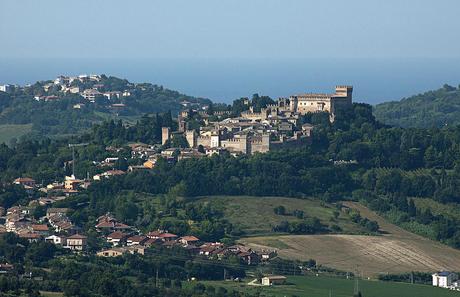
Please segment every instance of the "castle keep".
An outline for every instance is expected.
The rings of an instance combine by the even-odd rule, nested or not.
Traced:
[[[329,112],[331,116],[331,120],[333,121],[337,108],[343,106],[347,106],[352,104],[352,96],[353,86],[336,86],[335,90],[336,90],[335,94],[326,94],[308,93],[304,94],[294,95],[289,98],[290,102],[290,110],[301,114],[305,114],[309,112],[320,112],[324,111]]]

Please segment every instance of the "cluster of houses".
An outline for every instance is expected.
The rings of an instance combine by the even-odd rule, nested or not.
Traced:
[[[168,248],[177,247],[185,249],[192,255],[200,255],[211,258],[221,259],[232,255],[238,257],[242,263],[249,265],[255,265],[261,262],[268,261],[277,256],[277,251],[267,251],[257,252],[243,245],[235,245],[226,247],[223,243],[217,242],[205,242],[192,235],[180,236],[170,233],[165,230],[157,230],[142,234],[136,231],[132,227],[120,222],[110,214],[99,217],[95,227],[97,231],[101,233],[110,247],[97,253],[98,256],[107,257],[116,257],[127,253],[136,254],[145,254],[150,246],[162,246]]]
[[[37,221],[31,217],[31,207],[15,206],[6,210],[0,209],[0,212],[7,212],[0,215],[4,215],[5,224],[0,226],[0,233],[9,232],[16,233],[19,237],[32,242],[37,242],[43,240],[53,243],[72,250],[84,250],[86,245],[86,236],[79,234],[80,229],[73,224],[67,214],[70,209],[64,208],[48,208],[45,217]]]
[[[16,178],[12,183],[23,187],[26,191],[30,193],[34,191],[34,190],[38,190],[44,193],[48,194],[48,198],[40,199],[39,201],[40,205],[44,205],[52,203],[63,199],[67,196],[78,193],[80,189],[86,189],[91,185],[91,181],[88,179],[79,179],[73,175],[69,176],[66,176],[63,182],[54,182],[49,184],[45,186],[39,184],[33,179],[29,177],[24,177]]]
[[[59,76],[53,81],[43,85],[43,90],[44,94],[35,95],[34,99],[38,101],[49,101],[58,100],[60,96],[52,95],[45,95],[51,90],[58,89],[60,93],[74,94],[78,94],[90,102],[95,102],[97,98],[106,98],[112,101],[123,97],[127,97],[131,95],[131,90],[119,91],[104,91],[105,87],[103,83],[100,83],[101,79],[101,75],[88,75],[85,74],[77,76]],[[91,88],[84,89],[74,82],[76,82],[83,84],[88,83],[93,83]],[[81,108],[81,104],[80,106],[74,108]]]

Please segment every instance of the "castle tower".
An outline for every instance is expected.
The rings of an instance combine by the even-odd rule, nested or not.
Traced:
[[[190,148],[195,148],[197,145],[197,135],[195,130],[187,130],[185,133],[186,139],[188,143]]]
[[[336,86],[336,95],[342,97],[346,97],[350,102],[351,104],[352,98],[353,86]]]
[[[263,133],[262,138],[262,152],[268,152],[270,149],[270,134],[268,133]]]
[[[170,138],[170,127],[162,127],[162,145],[164,145]]]
[[[219,131],[212,131],[211,137],[211,141],[210,145],[212,148],[219,147],[220,147],[220,135]]]
[[[290,106],[290,111],[293,112],[297,112],[297,108],[298,100],[297,96],[292,96],[289,98]]]

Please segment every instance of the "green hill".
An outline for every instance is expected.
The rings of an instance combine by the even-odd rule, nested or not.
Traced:
[[[413,127],[422,128],[441,127],[447,125],[456,125],[460,124],[460,88],[456,88],[445,84],[443,87],[437,90],[431,91],[405,98],[400,101],[387,102],[379,104],[374,107],[374,114],[377,119],[382,122],[389,125],[404,127]]]
[[[98,81],[82,82],[73,82],[71,87],[78,87],[80,91],[98,87],[100,94],[95,102],[90,102],[79,95],[64,91],[50,81],[39,81],[32,85],[21,87],[17,87],[9,94],[0,91],[0,124],[10,131],[17,129],[20,133],[11,133],[0,136],[0,142],[7,142],[13,137],[18,138],[23,135],[26,127],[30,130],[29,136],[34,135],[38,138],[42,136],[60,136],[78,134],[90,128],[94,124],[110,119],[121,120],[128,122],[136,122],[142,115],[170,111],[174,117],[182,109],[184,104],[191,106],[198,107],[209,104],[211,101],[207,99],[191,97],[155,84],[145,83],[132,83],[124,79],[102,75]],[[107,98],[101,95],[105,92],[117,93],[119,97]],[[128,92],[126,96],[119,96],[123,92]],[[49,84],[53,87],[46,88]]]

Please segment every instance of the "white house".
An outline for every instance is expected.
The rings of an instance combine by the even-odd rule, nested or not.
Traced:
[[[45,238],[45,241],[52,243],[56,245],[60,245],[65,246],[66,244],[66,237],[64,236],[54,235],[52,235]]]
[[[457,279],[458,281],[458,275],[455,273],[447,271],[441,271],[443,272],[439,272],[432,275],[432,285],[435,286],[444,288],[448,288],[452,286]]]

